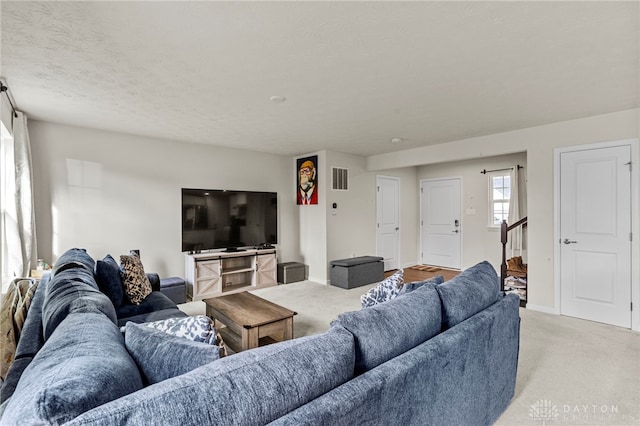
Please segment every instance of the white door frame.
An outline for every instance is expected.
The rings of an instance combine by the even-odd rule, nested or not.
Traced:
[[[623,140],[572,146],[554,149],[554,281],[554,313],[560,314],[561,287],[560,278],[560,257],[559,242],[561,237],[560,230],[560,155],[564,153],[592,149],[607,148],[621,146],[630,146],[631,150],[631,230],[633,237],[631,245],[631,299],[633,307],[631,322],[631,328],[635,331],[640,331],[640,237],[639,228],[640,224],[638,219],[640,215],[640,178],[639,171],[640,167],[639,146],[639,139],[627,139]]]
[[[460,184],[460,211],[459,213],[460,221],[459,255],[461,271],[464,264],[463,253],[463,239],[464,237],[462,216],[464,201],[464,195],[463,180],[462,176],[453,176],[449,177],[420,179],[419,184],[419,221],[420,219],[419,228],[420,228],[419,239],[418,264],[422,264],[424,256],[422,256],[424,249],[423,245],[424,231],[422,224],[424,212],[423,211],[423,198],[424,194],[421,190],[423,183],[446,180],[458,180]]]
[[[398,185],[398,205],[396,206],[397,210],[398,224],[398,238],[396,250],[397,267],[399,269],[403,268],[400,257],[401,249],[401,240],[402,242],[401,233],[402,229],[401,216],[401,201],[402,197],[401,178],[396,176],[376,175],[376,188],[378,188],[379,179],[388,179],[397,181]],[[376,189],[376,230],[375,228],[376,236],[376,256],[380,256],[379,237],[378,235],[379,231],[378,226],[380,219],[378,215],[379,209],[379,191]]]

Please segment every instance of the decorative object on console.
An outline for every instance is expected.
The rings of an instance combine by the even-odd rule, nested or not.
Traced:
[[[361,296],[361,307],[366,308],[388,301],[396,297],[399,293],[404,282],[403,279],[403,270],[401,269],[382,281],[375,287],[371,289],[366,293]]]
[[[132,304],[139,305],[152,291],[151,284],[145,273],[140,257],[138,256],[132,251],[130,255],[121,255],[120,258],[124,288],[124,290]]]

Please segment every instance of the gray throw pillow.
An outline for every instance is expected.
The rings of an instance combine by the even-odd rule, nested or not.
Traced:
[[[144,381],[148,385],[160,382],[169,378],[181,375],[216,360],[220,358],[218,347],[207,343],[197,342],[181,337],[174,336],[141,324],[127,322],[125,330],[125,345],[130,354],[138,365]]]

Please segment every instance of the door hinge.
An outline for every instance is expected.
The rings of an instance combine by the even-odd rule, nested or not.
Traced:
[[[631,302],[630,305],[630,310],[633,311],[633,302]]]
[[[380,186],[377,186],[377,190],[379,193],[380,189]]]
[[[421,186],[420,191],[422,193],[423,193],[423,189]]]
[[[633,236],[632,232],[631,231],[629,234],[629,241],[634,241],[632,240]]]

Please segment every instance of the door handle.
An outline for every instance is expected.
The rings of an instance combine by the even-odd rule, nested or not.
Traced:
[[[578,242],[576,241],[570,240],[566,238],[562,241],[565,244],[574,244]]]
[[[455,231],[451,231],[454,233],[459,233],[459,230],[453,230]]]

